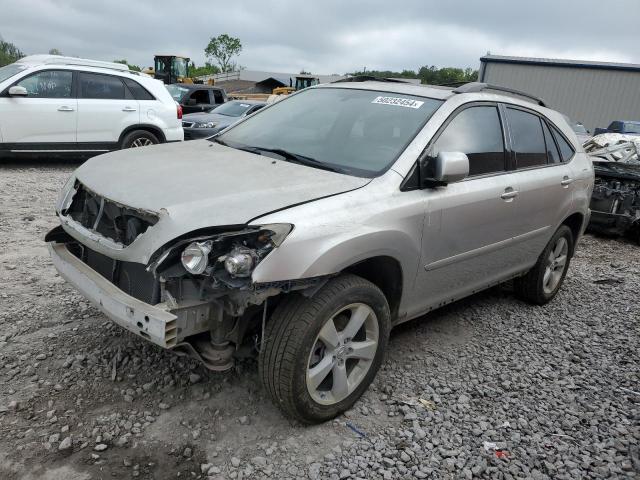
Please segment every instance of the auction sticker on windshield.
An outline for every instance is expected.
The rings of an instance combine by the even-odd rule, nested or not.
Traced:
[[[412,108],[417,109],[421,107],[424,103],[423,101],[418,101],[410,99],[395,97],[378,96],[371,102],[377,104],[381,104],[398,106]]]

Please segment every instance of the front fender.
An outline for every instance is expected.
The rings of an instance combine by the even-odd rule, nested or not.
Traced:
[[[381,231],[364,227],[355,234],[352,229],[330,236],[318,236],[300,235],[297,239],[294,233],[278,248],[269,254],[258,266],[253,274],[253,281],[258,283],[308,278],[338,273],[350,266],[372,257],[385,256],[393,258],[399,262],[402,268],[404,285],[412,285],[420,252],[420,246],[415,239],[420,238],[401,231]]]

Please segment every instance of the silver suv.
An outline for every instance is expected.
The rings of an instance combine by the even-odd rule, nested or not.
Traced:
[[[557,294],[589,215],[589,201],[594,180],[592,165],[563,116],[518,92],[504,92],[484,84],[469,84],[455,89],[356,79],[306,89],[268,107],[210,139],[107,154],[81,165],[63,188],[56,208],[61,224],[45,237],[58,272],[117,324],[168,350],[195,357],[212,370],[228,370],[240,353],[258,352],[260,375],[265,389],[283,412],[306,423],[324,421],[349,408],[368,387],[381,364],[392,327],[491,286],[514,279],[516,295],[534,304],[545,304]]]

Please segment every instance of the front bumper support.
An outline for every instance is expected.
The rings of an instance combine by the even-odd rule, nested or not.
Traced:
[[[85,297],[113,321],[128,330],[164,348],[173,348],[177,343],[178,331],[177,316],[162,308],[145,303],[125,293],[83,262],[69,251],[64,243],[49,242],[48,247],[53,263],[59,274],[75,287]]]

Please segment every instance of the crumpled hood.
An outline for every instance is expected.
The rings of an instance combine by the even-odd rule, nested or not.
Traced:
[[[356,189],[367,184],[371,180],[322,170],[230,148],[205,140],[186,142],[123,150],[95,157],[78,168],[73,175],[89,189],[106,198],[126,206],[158,213],[160,221],[119,254],[110,256],[123,258],[135,256],[129,260],[144,262],[153,251],[178,236],[205,227],[243,224],[271,212],[320,198]],[[106,249],[94,247],[106,254]],[[123,254],[129,250],[131,255]]]

